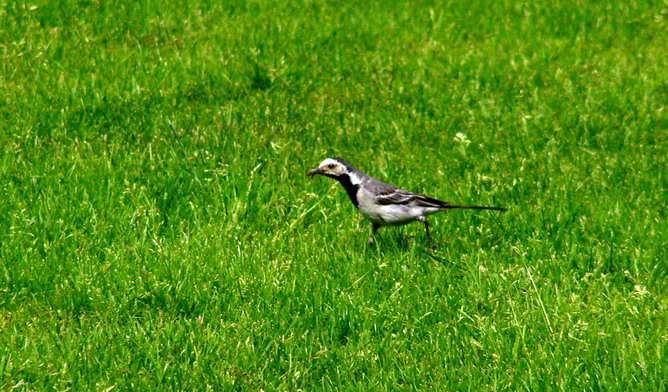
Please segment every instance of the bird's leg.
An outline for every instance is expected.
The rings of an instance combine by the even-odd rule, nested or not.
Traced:
[[[372,223],[371,233],[370,234],[368,240],[368,245],[372,245],[374,241],[374,237],[376,233],[380,226],[381,225],[375,224],[377,223]]]
[[[433,245],[431,241],[429,227],[427,218],[426,218],[423,216],[419,216],[414,219],[416,220],[424,223],[425,227],[428,244],[430,248],[433,248]]]

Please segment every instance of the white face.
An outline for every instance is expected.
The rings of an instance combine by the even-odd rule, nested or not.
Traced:
[[[345,173],[346,173],[346,168],[339,162],[333,159],[329,158],[321,162],[317,170],[321,173],[320,174],[335,176],[336,177]]]

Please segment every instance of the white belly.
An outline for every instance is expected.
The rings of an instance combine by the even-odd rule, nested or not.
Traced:
[[[358,207],[362,216],[374,223],[381,225],[402,225],[407,224],[415,220],[419,216],[424,216],[439,211],[439,209],[430,207],[423,207],[412,205],[377,205],[371,202],[372,198],[361,195],[361,189],[358,193]]]

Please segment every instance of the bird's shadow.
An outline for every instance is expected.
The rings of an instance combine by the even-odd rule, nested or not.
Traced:
[[[371,246],[366,243],[359,245],[364,247],[363,254],[364,260],[382,264],[392,264],[396,262],[404,263],[407,255],[416,260],[425,268],[426,273],[429,269],[428,265],[432,263],[441,265],[444,268],[455,278],[464,276],[465,272],[465,267],[459,262],[457,254],[450,251],[448,238],[439,239],[437,247],[430,247],[427,242],[426,238],[420,237],[420,235],[412,235],[401,232],[395,234],[378,237]]]
[[[432,245],[428,243],[426,238],[406,232],[406,230],[400,229],[391,233],[387,232],[376,236],[372,244],[364,244],[364,248],[365,254],[389,257],[395,254],[404,254],[408,252],[412,252],[416,254],[426,255],[436,261],[444,263],[447,262],[444,257],[446,256],[441,250],[447,251],[447,239],[443,239]]]

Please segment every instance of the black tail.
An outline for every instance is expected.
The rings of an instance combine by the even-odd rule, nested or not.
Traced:
[[[475,206],[464,206],[450,205],[446,205],[442,207],[445,209],[463,209],[484,210],[492,210],[503,211],[507,211],[507,209],[506,208],[498,207]]]
[[[422,195],[410,194],[410,198],[405,199],[405,202],[411,202],[416,201],[418,205],[426,207],[433,207],[445,209],[464,209],[485,210],[489,210],[506,211],[506,208],[497,207],[475,206],[464,206],[452,205],[446,202],[440,200],[427,197]]]

